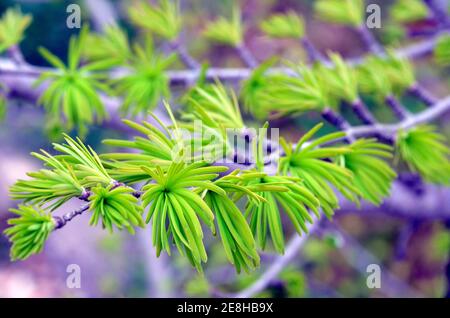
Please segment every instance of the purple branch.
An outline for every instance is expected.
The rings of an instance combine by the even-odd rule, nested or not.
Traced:
[[[238,44],[240,45],[236,46],[236,49],[239,55],[242,60],[246,65],[248,67],[251,69],[256,68],[258,64],[258,63],[255,58],[249,50],[245,45],[246,44]]]
[[[412,96],[416,98],[422,102],[428,107],[430,107],[437,103],[438,99],[425,89],[417,83],[416,83],[409,87],[407,91],[411,96]]]
[[[355,204],[347,200],[339,194],[340,209],[335,213],[353,213],[357,212],[362,215],[366,215],[370,216],[377,215],[410,219],[425,220],[450,220],[450,189],[445,187],[429,184],[424,185],[422,193],[419,195],[403,183],[399,181],[395,181],[392,185],[390,195],[380,206],[376,206],[369,202],[363,200],[359,207]]]
[[[443,4],[442,1],[430,0],[423,0],[423,1],[427,6],[436,20],[442,28],[449,28],[450,26],[450,22],[446,6],[448,5],[446,0]]]
[[[355,114],[364,124],[368,125],[372,125],[376,123],[377,121],[375,118],[361,99],[358,99],[352,103],[351,102],[351,106]]]
[[[8,54],[13,61],[18,65],[25,65],[26,63],[26,62],[22,53],[18,45],[14,45],[7,49]]]
[[[420,221],[414,219],[412,220],[407,220],[400,231],[399,235],[398,236],[396,246],[396,251],[395,251],[397,259],[404,259],[406,256],[409,243],[412,237],[420,224]]]
[[[322,117],[327,121],[334,126],[339,130],[344,131],[350,130],[351,126],[347,120],[340,114],[329,107],[325,107],[321,113]],[[346,137],[347,142],[351,142],[355,140],[354,139],[352,135],[347,135],[347,139]]]
[[[376,39],[370,30],[363,24],[357,28],[357,30],[366,46],[369,50],[371,52],[377,55],[382,55],[384,54],[384,50],[383,48]]]
[[[321,63],[326,61],[327,60],[320,51],[319,52],[309,39],[305,36],[301,38],[301,43],[306,52],[308,56],[310,63],[321,62]]]
[[[69,222],[77,216],[82,214],[89,209],[90,205],[89,202],[78,209],[67,213],[65,214],[61,217],[57,216],[54,216],[53,219],[55,223],[55,230],[59,229],[63,227]]]
[[[84,0],[83,4],[86,6],[88,12],[96,30],[103,31],[107,27],[111,25],[116,25],[118,20],[117,13],[114,7],[110,1],[106,0],[98,0],[94,1]]]
[[[181,44],[179,40],[177,40],[170,43],[170,46],[173,51],[176,51],[181,60],[185,66],[192,70],[199,70],[201,66],[200,65],[189,53],[184,45]]]
[[[243,80],[251,74],[251,69],[247,68],[215,68],[213,67],[208,69],[205,75],[208,81],[214,81],[216,78],[223,82],[231,82]],[[395,54],[400,57],[413,59],[414,58],[419,58],[432,52],[441,34],[437,34],[431,38],[395,51]],[[49,71],[49,68],[35,67],[29,67],[22,69],[19,68],[8,60],[0,59],[0,80],[2,80],[3,75],[7,75],[23,77],[30,77],[32,81],[44,71]],[[177,85],[190,83],[196,80],[198,76],[198,71],[188,70],[170,70],[166,73],[170,80],[171,85]],[[364,62],[364,58],[358,57],[359,58],[347,59],[346,61],[349,65],[356,66]],[[279,68],[272,68],[269,72],[275,73],[279,72],[288,74],[292,74],[291,69],[281,67]],[[328,62],[324,64],[332,68],[332,64]],[[29,89],[33,89],[31,86]]]
[[[385,102],[391,109],[394,112],[395,116],[401,120],[403,120],[412,116],[410,112],[399,102],[400,101],[393,96],[391,95],[385,98]]]
[[[395,135],[399,130],[406,129],[416,126],[420,124],[429,122],[438,118],[450,111],[450,96],[447,96],[431,107],[419,113],[413,115],[405,119],[398,123],[392,124],[383,124],[367,125],[352,127],[346,131],[347,135],[355,137],[361,137],[369,135],[373,135],[375,133],[382,133],[388,135]]]
[[[284,255],[278,256],[260,277],[257,281],[245,289],[235,294],[226,296],[238,298],[250,298],[263,291],[279,274],[297,255],[301,248],[306,242],[309,237],[320,228],[321,221],[314,219],[313,224],[308,224],[309,235],[301,235],[295,234],[293,238],[287,243]]]
[[[343,240],[342,244],[339,250],[353,267],[365,275],[367,275],[367,267],[371,264],[382,266],[381,262],[368,250],[362,246],[352,237],[348,234],[334,222],[326,224],[331,228],[338,232]],[[381,291],[389,297],[405,297],[409,298],[414,297],[421,297],[422,295],[416,290],[401,280],[387,269],[382,267],[381,284],[382,288]]]

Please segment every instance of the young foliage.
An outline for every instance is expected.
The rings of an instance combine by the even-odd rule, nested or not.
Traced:
[[[154,6],[146,1],[142,1],[129,9],[129,15],[133,23],[167,40],[175,40],[180,32],[182,25],[182,18],[180,14],[179,1],[159,0],[158,2],[158,6]]]
[[[399,133],[397,139],[397,148],[399,156],[406,162],[411,170],[419,173],[428,181],[446,185],[450,185],[450,162],[449,160],[450,150],[445,143],[446,138],[441,134],[437,133],[435,127],[426,125],[421,125]]]
[[[215,128],[244,128],[244,125],[236,95],[232,89],[227,90],[218,80],[215,84],[207,85],[203,87],[198,87],[194,89],[195,99],[191,97],[188,103],[188,111],[183,114],[183,118],[192,121],[196,119],[201,120],[204,125]]]
[[[434,51],[434,55],[436,62],[440,65],[446,66],[450,65],[450,35],[442,35],[439,39]]]
[[[265,103],[268,103],[264,97],[265,92],[269,87],[273,79],[270,74],[267,74],[267,72],[275,63],[277,59],[270,59],[261,64],[256,68],[252,72],[250,76],[246,79],[242,81],[241,85],[240,98],[242,99],[245,109],[258,119],[263,119],[267,117],[267,111],[270,107]]]
[[[12,8],[5,11],[0,20],[0,53],[5,50],[17,44],[22,41],[25,31],[31,23],[32,19],[31,15],[23,15],[19,8],[15,9]]]
[[[131,234],[135,233],[134,226],[144,227],[145,225],[142,216],[143,208],[138,204],[138,200],[133,194],[133,189],[121,186],[116,186],[111,184],[106,187],[99,184],[91,189],[92,194],[89,198],[90,204],[90,209],[92,212],[92,216],[90,220],[90,224],[95,226],[101,221],[102,226],[107,229],[112,233],[114,226],[121,230],[124,228],[128,230]]]
[[[31,179],[23,180],[19,180],[10,188],[11,198],[40,206],[48,204],[49,210],[54,210],[72,198],[82,196],[86,194],[86,189],[100,182],[106,185],[114,181],[108,174],[97,155],[91,147],[87,147],[82,143],[80,139],[75,140],[68,136],[64,135],[65,140],[67,144],[61,144],[53,143],[54,149],[61,154],[53,156],[43,150],[39,153],[32,153],[33,156],[44,162],[47,167],[36,172],[27,173]]]
[[[232,200],[228,196],[224,196],[211,191],[208,191],[205,197],[205,201],[211,209],[215,215],[218,229],[226,255],[229,261],[235,266],[238,273],[242,270],[248,272],[259,266],[260,259],[256,249],[256,244],[249,226],[241,212]],[[247,189],[227,180],[227,177],[217,180],[215,184],[226,191],[228,190],[240,191],[244,193],[249,193]],[[235,174],[233,177],[238,178]]]
[[[348,169],[331,162],[326,160],[353,152],[349,146],[320,147],[327,143],[334,142],[344,137],[346,133],[340,132],[325,135],[307,143],[322,126],[322,124],[318,124],[300,139],[294,149],[284,141],[282,145],[286,155],[280,159],[279,170],[284,175],[290,174],[300,179],[303,186],[309,190],[319,199],[322,209],[327,216],[331,217],[339,206],[338,198],[332,188],[335,188],[350,201],[358,202],[358,196],[361,194],[358,188],[354,185],[352,172]]]
[[[380,61],[383,65],[383,70],[386,74],[389,79],[394,90],[397,91],[402,92],[414,85],[416,81],[413,65],[411,63],[408,59],[396,56],[391,50],[385,59]]]
[[[317,66],[318,70],[317,71],[322,80],[327,86],[334,97],[352,103],[359,99],[358,88],[358,83],[356,73],[354,69],[344,61],[340,55],[330,52],[329,57],[333,63],[333,67],[329,67],[321,65]]]
[[[364,23],[364,14],[365,10],[364,5],[365,5],[364,0],[319,0],[315,2],[315,8],[316,12],[320,19],[329,22],[333,22],[335,23],[349,25],[357,27]]]
[[[55,224],[50,214],[41,209],[23,205],[19,205],[18,209],[11,209],[10,211],[19,216],[16,218],[12,218],[8,220],[9,227],[4,232],[12,244],[10,254],[11,260],[23,260],[29,257],[30,255],[40,253],[43,249],[45,243],[49,235],[55,227]]]
[[[82,185],[85,187],[91,187],[95,186],[99,183],[106,185],[114,182],[104,167],[99,157],[93,149],[89,146],[84,145],[82,141],[78,138],[75,140],[65,134],[64,137],[66,144],[53,144],[55,150],[62,154],[56,157],[59,160],[72,165],[77,179],[82,180]]]
[[[115,179],[122,182],[129,183],[133,183],[148,180],[148,174],[143,171],[142,166],[151,169],[158,167],[167,168],[174,161],[183,161],[186,150],[184,146],[185,142],[177,136],[176,131],[172,131],[155,116],[151,114],[161,129],[144,120],[141,124],[128,120],[122,120],[126,125],[144,135],[146,137],[137,136],[132,140],[122,140],[110,139],[104,140],[104,144],[120,148],[125,148],[134,151],[126,153],[121,152],[104,154],[102,157]]]
[[[348,146],[352,151],[337,158],[338,163],[352,172],[353,176],[353,182],[363,199],[367,200],[376,205],[381,204],[383,198],[389,195],[392,183],[397,175],[387,163],[384,159],[388,159],[393,157],[392,152],[392,147],[379,143],[374,139],[360,139]]]
[[[426,19],[428,16],[428,9],[424,2],[420,0],[396,0],[394,4],[392,5],[390,10],[390,14],[392,18],[395,22],[404,23],[411,23]]]
[[[38,103],[43,104],[46,109],[51,120],[58,122],[61,118],[65,118],[65,128],[70,130],[76,127],[83,136],[86,132],[86,125],[92,124],[95,116],[99,122],[108,117],[103,104],[100,98],[98,91],[109,92],[108,87],[102,83],[105,75],[92,72],[104,67],[104,63],[90,63],[81,65],[80,60],[88,30],[83,28],[78,38],[72,37],[69,44],[68,59],[67,66],[56,56],[44,48],[38,49],[42,55],[56,70],[43,72],[35,84],[36,86],[48,81],[50,83],[39,99]]]
[[[318,216],[319,201],[303,184],[299,183],[299,179],[293,178],[286,176],[266,176],[263,174],[260,178],[251,179],[246,185],[265,200],[265,202],[249,201],[246,206],[246,216],[250,218],[250,227],[255,238],[260,248],[265,249],[267,240],[268,233],[269,233],[275,250],[279,253],[284,253],[284,235],[282,227],[280,207],[282,207],[289,218],[296,231],[300,234],[303,232],[308,233],[306,223],[313,223],[313,219],[308,210],[312,210]]]
[[[394,93],[393,83],[386,69],[385,61],[377,57],[371,56],[366,58],[365,62],[358,67],[357,72],[357,77],[359,85],[360,90],[365,93],[372,94],[379,99],[385,98],[386,96],[390,96]]]
[[[233,8],[231,20],[228,20],[222,16],[215,21],[209,23],[204,31],[204,36],[209,39],[216,42],[236,47],[242,43],[243,37],[243,29],[241,21],[241,15],[240,10],[238,6],[234,6]]]
[[[245,185],[249,190],[253,191],[264,199],[264,203],[257,200],[248,200],[246,207],[246,217],[250,217],[250,228],[260,248],[265,249],[267,240],[267,234],[270,233],[271,239],[275,250],[279,253],[284,253],[284,235],[281,220],[281,213],[279,207],[283,207],[295,229],[300,234],[309,232],[306,224],[314,221],[308,212],[311,210],[319,217],[318,208],[320,204],[319,200],[295,178],[281,175],[269,176],[263,173],[264,167],[263,146],[268,123],[266,123],[258,139],[254,141],[253,146],[256,153],[256,170],[244,173],[245,179]]]
[[[268,110],[282,116],[296,114],[314,110],[322,110],[335,104],[330,98],[326,85],[321,77],[313,70],[301,65],[299,66],[293,66],[292,70],[295,76],[285,75],[273,75],[272,80],[262,97],[264,101],[264,105],[269,108]]]
[[[264,33],[271,37],[278,38],[291,38],[298,39],[304,37],[305,30],[304,21],[302,17],[297,14],[293,11],[289,11],[288,13],[284,14],[276,14],[270,17],[266,20],[261,23],[260,27]]]
[[[146,220],[148,224],[153,218],[153,241],[158,257],[163,249],[170,255],[171,251],[169,241],[173,240],[180,253],[186,256],[193,266],[201,272],[201,263],[206,262],[207,257],[203,242],[203,231],[198,217],[209,227],[213,234],[215,233],[214,214],[204,200],[195,190],[200,191],[209,190],[220,195],[226,195],[225,191],[210,181],[219,176],[220,172],[226,171],[227,167],[213,166],[207,166],[200,162],[188,165],[182,163],[172,163],[165,173],[159,166],[154,169],[142,168],[154,182],[143,187],[144,193],[142,197],[143,205],[149,208]]]
[[[170,97],[169,84],[169,80],[165,71],[173,62],[177,56],[173,54],[166,56],[157,55],[154,50],[152,39],[147,39],[144,47],[137,45],[134,46],[134,53],[128,65],[131,72],[123,77],[113,80],[112,84],[119,95],[124,96],[123,104],[121,108],[124,113],[136,116],[147,112],[155,107],[162,97]]]
[[[83,55],[87,60],[98,63],[103,63],[106,68],[119,66],[127,63],[132,54],[128,37],[124,30],[117,26],[107,26],[103,32],[103,34],[95,34],[91,33],[87,36],[86,43],[84,48]]]
[[[73,168],[65,162],[56,158],[45,151],[41,150],[42,154],[33,152],[32,155],[44,162],[47,168],[35,172],[31,172],[27,174],[32,180],[18,180],[10,189],[11,197],[16,200],[24,200],[25,203],[35,204],[41,206],[44,204],[51,203],[49,207],[52,211],[74,197],[82,195],[84,189],[75,175]]]

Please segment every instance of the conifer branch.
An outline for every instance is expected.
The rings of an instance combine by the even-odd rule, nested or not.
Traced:
[[[449,112],[450,110],[450,96],[447,96],[439,101],[431,107],[419,113],[412,115],[397,123],[393,124],[378,124],[372,125],[356,126],[352,127],[346,131],[347,135],[355,137],[368,136],[378,133],[385,133],[391,135],[393,135],[400,130],[409,128],[438,119],[441,116]]]
[[[65,226],[65,225],[76,217],[80,215],[89,210],[90,205],[89,203],[84,205],[78,209],[73,211],[71,211],[65,214],[61,217],[57,216],[53,216],[53,218],[55,225],[55,230],[60,229]]]
[[[234,47],[247,67],[238,69],[211,68],[202,73],[199,64],[179,42],[182,23],[178,3],[160,1],[158,7],[144,3],[129,10],[132,21],[149,32],[164,38],[188,69],[179,71],[169,70],[175,53],[167,57],[156,54],[151,40],[131,48],[127,35],[119,29],[110,29],[101,41],[106,52],[96,61],[96,51],[86,53],[87,63],[81,63],[83,45],[89,34],[86,28],[70,41],[67,64],[45,49],[40,52],[55,69],[30,66],[15,53],[7,60],[0,60],[0,78],[12,96],[39,101],[67,120],[70,130],[75,124],[80,131],[95,118],[101,120],[111,114],[112,122],[118,123],[119,110],[132,112],[137,117],[164,97],[169,98],[170,85],[183,84],[189,86],[200,78],[198,86],[188,92],[183,121],[176,121],[169,105],[165,104],[168,115],[163,121],[153,114],[154,126],[149,120],[141,123],[124,120],[125,124],[134,131],[145,136],[129,140],[105,140],[107,144],[134,151],[97,155],[93,149],[65,135],[66,144],[53,144],[60,155],[55,157],[45,152],[33,155],[45,162],[47,167],[30,174],[31,180],[19,180],[11,189],[12,196],[28,204],[12,210],[19,217],[9,221],[11,227],[5,232],[13,244],[12,259],[23,259],[41,250],[50,232],[63,227],[77,216],[92,209],[90,225],[101,225],[109,231],[127,229],[130,233],[152,221],[152,236],[157,256],[164,250],[170,255],[173,244],[199,272],[207,258],[203,237],[203,222],[214,235],[219,231],[227,258],[239,272],[252,270],[260,264],[258,249],[264,249],[269,238],[278,253],[285,251],[283,228],[280,215],[283,210],[298,235],[288,244],[285,256],[280,256],[259,281],[235,296],[250,296],[262,291],[295,255],[296,251],[308,238],[302,234],[318,231],[321,211],[329,218],[339,209],[359,204],[379,205],[387,211],[406,215],[419,206],[446,219],[448,211],[438,210],[428,202],[440,189],[426,187],[414,209],[408,205],[408,194],[402,193],[396,173],[384,159],[392,157],[393,147],[363,137],[375,136],[395,141],[402,159],[429,182],[447,185],[450,168],[440,173],[441,166],[449,154],[442,137],[429,126],[415,126],[435,119],[450,109],[450,97],[438,100],[416,82],[406,63],[399,62],[402,76],[396,78],[408,92],[429,106],[425,111],[412,115],[394,96],[393,81],[375,77],[374,93],[384,96],[386,103],[401,121],[395,124],[379,124],[361,100],[359,93],[365,83],[358,83],[352,67],[371,62],[387,65],[392,57],[361,22],[360,1],[348,1],[343,5],[359,14],[347,14],[347,10],[333,10],[329,4],[340,6],[342,2],[317,1],[320,13],[332,21],[354,26],[372,55],[368,60],[358,58],[344,61],[338,56],[323,57],[306,37],[301,18],[294,14],[274,17],[265,27],[266,32],[275,36],[300,39],[314,67],[272,67],[273,63],[264,63],[260,66],[243,42],[244,34],[239,10],[235,6],[232,19],[219,18],[208,26],[205,35],[211,40]],[[278,103],[274,111],[283,115],[306,111],[317,111],[340,131],[314,139],[313,135],[322,127],[318,124],[293,145],[283,140],[277,145],[267,143],[267,136],[251,136],[246,129],[236,96],[219,82],[211,84],[216,79],[224,81],[246,80],[245,87],[275,86],[278,79],[280,95],[266,94]],[[188,145],[197,142],[196,137],[184,139],[179,134],[178,125],[189,126],[198,118],[208,129],[217,133],[224,127],[242,129],[246,145],[251,151],[227,153],[228,161],[210,163],[197,156],[189,163],[178,160]],[[433,50],[437,37],[394,52],[394,56],[413,58],[423,56]],[[337,110],[336,104],[343,101],[349,104],[365,125],[353,127]],[[55,208],[76,197],[89,203],[60,217],[50,215]],[[316,67],[332,69],[329,86],[337,86],[333,96]],[[10,37],[7,48],[13,53],[21,36],[21,31]],[[234,204],[245,195],[247,202],[245,214]],[[199,139],[206,149],[216,145],[201,134]],[[19,13],[15,13],[23,29],[30,21]],[[431,146],[437,149],[428,157],[424,157],[422,149]],[[130,186],[142,182],[146,184],[136,191]],[[183,151],[174,155],[173,150],[181,143]],[[38,77],[43,86],[37,88],[32,85]],[[110,86],[122,97],[112,97]],[[43,210],[32,206],[50,204]],[[113,77],[108,87],[105,75]],[[248,98],[259,102],[259,94]],[[277,167],[270,159],[280,159]],[[263,150],[270,147],[271,151],[267,156]],[[176,128],[173,132],[168,129],[169,124]],[[253,112],[258,117],[260,108]]]

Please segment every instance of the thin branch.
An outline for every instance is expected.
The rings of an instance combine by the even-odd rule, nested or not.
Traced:
[[[235,47],[242,61],[245,63],[248,68],[253,69],[257,67],[258,63],[255,58],[246,45],[242,43]]]
[[[417,82],[410,87],[408,88],[407,93],[416,98],[422,102],[428,107],[432,106],[438,102],[438,99],[420,85]]]
[[[385,98],[385,102],[390,108],[398,119],[403,120],[404,120],[411,117],[412,115],[397,98],[391,95]]]
[[[361,215],[372,216],[376,215],[386,217],[386,216],[404,219],[425,220],[450,220],[450,188],[431,184],[424,184],[420,194],[411,190],[409,186],[397,180],[392,183],[390,194],[381,205],[376,206],[369,202],[364,200],[358,205],[345,199],[341,194],[337,193],[340,207],[336,212],[338,214],[357,213]]]
[[[421,222],[416,219],[412,219],[414,220],[407,220],[401,229],[396,242],[395,250],[396,258],[400,259],[404,259],[406,257],[407,251],[409,244],[410,241],[417,229]]]
[[[315,219],[313,223],[308,225],[309,234],[300,236],[295,234],[293,238],[287,243],[284,255],[278,256],[272,264],[268,268],[260,278],[250,286],[236,294],[228,296],[239,298],[247,298],[252,297],[264,290],[279,274],[297,255],[301,248],[312,234],[319,229],[321,222]]]
[[[447,1],[441,2],[443,1],[429,0],[423,0],[423,1],[427,6],[437,22],[439,23],[442,28],[449,28],[450,26],[450,20],[448,15],[446,11],[448,6],[448,5]]]
[[[170,43],[170,45],[171,49],[177,53],[180,59],[186,67],[190,69],[191,70],[197,71],[199,70],[201,66],[189,53],[184,45],[180,43],[180,40],[177,40]]]
[[[393,124],[379,124],[371,125],[355,126],[345,131],[348,136],[359,137],[364,136],[368,136],[373,135],[377,133],[384,133],[393,135],[400,130],[409,128],[438,119],[441,116],[450,111],[450,95],[441,100],[433,106],[419,113],[413,115],[397,123]]]
[[[25,65],[26,63],[23,54],[18,45],[14,45],[7,49],[8,54],[13,61],[18,65]]]
[[[117,13],[110,1],[106,0],[95,0],[97,1],[84,0],[82,5],[86,6],[88,12],[96,30],[103,31],[107,27],[112,25],[116,25],[118,20]]]
[[[364,124],[369,125],[373,125],[373,124],[377,123],[377,121],[373,114],[372,114],[363,101],[359,98],[358,99],[351,103],[351,105],[352,109],[355,114]]]
[[[347,213],[354,213],[372,215],[375,213],[379,213],[383,215],[396,216],[409,219],[412,218],[417,220],[424,219],[445,219],[450,220],[450,189],[433,185],[427,185],[419,199],[404,185],[398,181],[393,183],[390,197],[385,200],[382,205],[378,207],[366,201],[362,201],[360,207],[339,195],[339,204],[341,208],[337,212],[338,214]],[[313,224],[308,226],[310,235],[306,236],[295,235],[287,244],[285,254],[276,258],[273,262],[255,283],[238,293],[226,296],[245,298],[251,297],[263,291],[296,256],[311,234],[317,232],[320,228],[322,221],[317,221]],[[395,286],[399,287],[398,280],[391,276],[385,278],[385,286],[393,280],[396,282]],[[408,288],[405,288],[406,295],[417,297],[417,293]],[[389,293],[395,293],[399,297],[399,289],[392,291],[385,291]]]
[[[61,217],[57,216],[54,216],[53,219],[55,223],[55,230],[59,229],[63,227],[69,222],[76,217],[82,214],[86,211],[89,210],[90,204],[89,202],[78,209],[73,211],[71,211],[65,214]]]
[[[358,33],[360,34],[362,39],[369,50],[371,52],[375,54],[376,55],[380,55],[384,54],[384,49],[379,43],[374,36],[366,26],[365,23],[357,28]]]
[[[390,297],[404,297],[409,298],[413,297],[418,298],[423,296],[418,291],[409,286],[385,268],[382,268],[380,262],[375,256],[362,246],[335,223],[326,224],[339,233],[343,241],[340,251],[352,266],[364,275],[367,275],[366,269],[368,265],[375,264],[381,267],[382,269],[381,275],[381,286],[380,291]]]
[[[239,81],[250,76],[251,72],[251,68],[215,68],[213,67],[208,69],[205,75],[207,80],[211,81],[218,79],[223,82],[232,81]],[[396,56],[412,59],[421,57],[431,53],[438,39],[443,32],[429,39],[413,44],[407,46],[401,49],[395,50]],[[4,75],[27,77],[35,77],[40,76],[42,71],[49,71],[49,68],[35,67],[19,68],[9,60],[0,58],[0,81]],[[171,70],[166,72],[172,85],[177,85],[194,82],[199,75],[197,71],[189,70]],[[270,69],[270,73],[280,73],[293,74],[289,68],[279,67]],[[350,65],[355,66],[359,65],[365,61],[362,57],[352,58],[346,60]],[[325,65],[332,67],[332,63],[329,62]]]
[[[301,38],[301,43],[305,51],[308,56],[310,63],[320,62],[323,63],[327,60],[320,51],[317,50],[308,37],[305,36]]]

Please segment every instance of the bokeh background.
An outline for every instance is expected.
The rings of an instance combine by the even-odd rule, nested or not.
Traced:
[[[134,236],[118,232],[113,235],[88,225],[89,215],[85,214],[72,221],[69,226],[51,235],[43,253],[21,262],[11,263],[9,259],[9,242],[0,234],[0,297],[173,297],[216,296],[223,292],[237,292],[254,282],[277,257],[269,251],[262,255],[262,268],[252,273],[236,275],[233,267],[227,262],[219,239],[205,237],[209,257],[204,276],[200,276],[185,260],[177,256],[156,258],[149,234],[141,230]],[[258,297],[401,297],[411,293],[419,296],[442,297],[447,292],[447,279],[445,273],[450,247],[450,236],[443,220],[426,219],[412,220],[380,214],[360,213],[337,214],[336,218],[308,240],[295,259]],[[246,28],[245,42],[260,62],[276,54],[293,61],[305,60],[305,55],[297,41],[284,40],[274,41],[264,37],[258,28],[259,22],[272,13],[292,9],[305,15],[309,37],[321,51],[336,50],[346,57],[359,56],[365,51],[359,38],[350,28],[325,24],[314,18],[311,1],[291,0],[249,0],[240,2]],[[111,10],[95,11],[97,1],[0,0],[0,13],[12,6],[20,6],[24,12],[33,14],[33,21],[21,46],[26,60],[33,65],[45,65],[36,48],[43,46],[65,59],[69,37],[79,31],[66,28],[66,6],[73,2],[82,6],[82,23],[89,23],[95,29],[102,19],[115,18],[134,38],[139,35],[127,20],[127,7],[133,5],[133,1],[107,1]],[[28,154],[39,149],[51,150],[51,145],[42,108],[12,99],[9,103],[7,117],[0,124],[0,231],[5,230],[10,208],[17,204],[8,198],[8,187],[27,172],[38,168],[40,164]],[[185,19],[184,39],[192,56],[218,67],[230,67],[243,66],[232,49],[218,45],[213,45],[200,36],[202,29],[208,21],[219,15],[229,15],[234,1],[180,0]],[[427,58],[415,63],[421,83],[438,95],[448,91],[448,71],[433,66]],[[379,1],[383,10],[383,26],[377,35],[386,44],[402,43],[406,37],[404,29],[390,22],[387,12],[391,1]],[[282,134],[294,140],[318,121],[318,116],[309,115],[279,122]],[[382,274],[392,275],[392,286],[384,286],[380,289],[368,289],[366,283],[366,264],[372,261],[382,266]],[[107,151],[101,143],[102,138],[123,137],[123,133],[106,126],[94,126],[89,131],[87,142],[100,152]],[[82,278],[80,290],[66,287],[67,274],[66,269],[69,264],[80,265]],[[369,99],[369,105],[377,117],[389,120],[390,114],[383,108],[374,106]],[[77,208],[80,203],[74,202],[64,207],[65,212]],[[428,27],[427,23],[407,26],[415,30]],[[413,109],[422,107],[407,99],[408,107]],[[450,126],[443,124],[442,130],[449,137]]]

